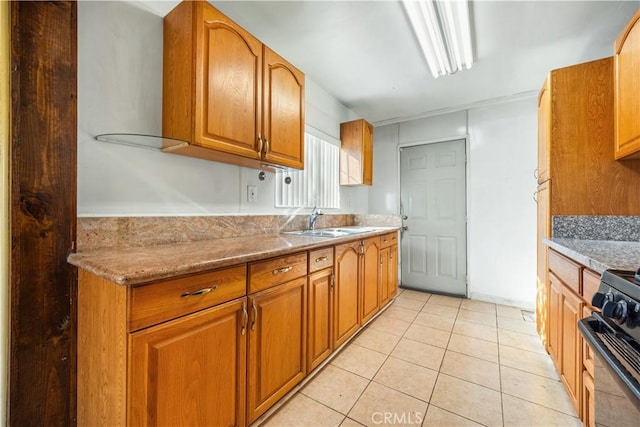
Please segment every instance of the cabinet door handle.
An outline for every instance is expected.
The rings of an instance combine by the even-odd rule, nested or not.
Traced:
[[[533,173],[534,178],[537,180],[538,180],[538,168],[536,168]]]
[[[538,191],[534,191],[536,192],[533,192],[533,199],[535,203],[538,203],[537,196],[538,195]]]
[[[285,273],[290,271],[294,268],[290,266],[289,266],[273,270],[272,273],[273,274]]]
[[[263,140],[260,133],[258,133],[257,139],[258,149],[257,147],[257,152],[260,156],[261,155],[263,146]]]
[[[252,331],[255,330],[257,319],[257,307],[256,309],[255,301],[252,301],[252,309],[253,319],[251,325],[251,329]]]
[[[328,257],[327,256],[323,256],[318,258],[315,260],[316,263],[323,262],[328,260]]]
[[[201,289],[196,291],[190,292],[185,292],[180,296],[183,298],[187,298],[191,296],[197,296],[206,294],[217,289],[218,285],[213,285],[210,287]]]
[[[243,318],[241,332],[242,335],[245,335],[247,324],[248,326],[248,314],[246,306],[244,302],[242,304],[242,312]]]
[[[265,143],[265,148],[264,153],[265,157],[268,153],[270,148],[269,143],[269,142],[265,137],[264,141]]]

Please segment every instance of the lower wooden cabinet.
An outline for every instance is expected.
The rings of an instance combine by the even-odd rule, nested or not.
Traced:
[[[585,370],[583,373],[583,384],[582,407],[583,405],[582,417],[583,425],[586,427],[595,427],[595,415],[594,384],[594,380],[592,376]]]
[[[568,392],[577,413],[581,414],[582,362],[582,346],[581,337],[577,325],[582,316],[583,303],[581,299],[566,287],[564,287],[562,297],[561,355],[562,363],[561,378]]]
[[[555,365],[559,374],[562,370],[560,357],[562,325],[562,284],[558,278],[553,273],[549,273],[549,293],[548,298],[549,302],[548,325],[548,332],[547,349]]]
[[[335,259],[334,266],[335,270],[334,321],[334,345],[338,347],[357,331],[360,325],[359,310],[359,269],[361,249],[360,241],[356,241],[335,246]]]
[[[397,294],[398,280],[398,269],[397,244],[380,250],[380,293],[379,291],[380,301],[379,306],[382,307]]]
[[[380,271],[379,264],[379,255],[380,237],[376,237],[363,240],[360,271],[361,289],[361,323],[363,324],[373,317],[379,311],[379,275]]]
[[[582,287],[584,268],[555,251],[549,250],[549,289],[548,336],[547,349],[555,365],[564,386],[578,414],[582,416],[583,395],[583,342],[577,326],[578,321],[584,316],[585,303],[580,295]]]
[[[246,358],[246,330],[245,323],[246,297],[187,316],[130,334],[131,361],[131,392],[129,424],[137,426],[202,425],[229,426],[241,426],[245,424]]]
[[[229,298],[240,289],[241,295],[245,294],[246,266],[237,267],[144,285],[136,288],[119,285],[79,269],[78,296],[78,380],[77,423],[82,426],[129,426],[193,425],[244,426],[246,422],[246,360],[248,321],[246,297]],[[152,318],[161,320],[145,328],[138,327]],[[209,291],[203,292],[204,281]]]
[[[592,350],[584,339],[582,339],[582,364],[583,368],[582,409],[582,415],[583,425],[587,427],[595,427],[595,412],[594,389],[594,358]],[[593,310],[590,306],[585,305],[583,309],[583,318],[590,316]]]
[[[313,370],[331,354],[334,348],[333,337],[334,289],[334,277],[332,267],[310,274],[308,282],[308,324],[307,347],[307,368],[309,372]]]
[[[389,236],[383,248],[380,237],[369,238],[193,275],[132,287],[118,285],[81,269],[79,275],[78,300],[78,425],[202,425],[243,427],[254,422],[290,391],[360,329],[362,325],[397,293],[397,242]]]
[[[248,379],[248,424],[253,422],[306,376],[306,334],[307,280],[305,276],[249,296],[249,312]]]

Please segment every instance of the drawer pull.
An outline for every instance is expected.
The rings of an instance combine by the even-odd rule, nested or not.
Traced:
[[[251,329],[252,331],[255,330],[256,323],[257,319],[257,309],[255,303],[255,301],[252,301],[252,308],[253,316],[253,320],[251,324]]]
[[[212,285],[212,286],[208,288],[204,288],[196,291],[190,292],[185,292],[180,296],[183,298],[187,298],[191,296],[197,296],[206,294],[217,289],[218,285]]]
[[[241,332],[242,335],[245,335],[246,328],[248,324],[248,314],[247,309],[245,303],[243,303],[242,306],[242,314],[243,318]]]
[[[323,256],[318,258],[315,260],[316,263],[323,262],[328,260],[328,257],[327,256]]]
[[[289,266],[273,270],[272,273],[273,274],[285,273],[290,271],[294,268],[290,266]]]

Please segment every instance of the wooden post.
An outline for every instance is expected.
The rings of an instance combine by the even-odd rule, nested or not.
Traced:
[[[76,236],[77,42],[77,3],[70,1],[48,2],[11,2],[11,208],[10,336],[10,372],[8,425],[22,426],[33,425],[75,425],[75,331],[77,271],[65,261],[69,253],[74,249]]]

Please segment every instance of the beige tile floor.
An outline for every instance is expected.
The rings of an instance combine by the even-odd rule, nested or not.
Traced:
[[[378,426],[383,425],[438,426],[577,426],[581,425],[549,357],[544,350],[535,332],[535,324],[523,316],[520,309],[483,302],[403,290],[390,307],[369,325],[306,385],[262,425],[265,426]]]

